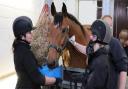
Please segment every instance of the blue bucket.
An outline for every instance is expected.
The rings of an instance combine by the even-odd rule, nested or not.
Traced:
[[[61,66],[59,66],[53,69],[49,69],[47,65],[44,65],[38,68],[42,75],[45,75],[49,77],[53,77],[62,79],[63,77],[63,67]]]

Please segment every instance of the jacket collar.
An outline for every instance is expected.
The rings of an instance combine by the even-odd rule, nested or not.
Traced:
[[[29,50],[31,48],[30,43],[26,42],[28,41],[23,40],[19,40],[18,44],[21,45],[22,45],[28,48]]]
[[[104,47],[103,47],[99,49],[94,53],[88,56],[89,60],[88,61],[89,65],[93,60],[94,59],[95,61],[95,58],[99,56],[104,54],[108,54],[108,52],[106,48]]]
[[[96,57],[102,54],[107,54],[108,53],[105,47],[103,47],[99,49],[92,55],[95,57]]]

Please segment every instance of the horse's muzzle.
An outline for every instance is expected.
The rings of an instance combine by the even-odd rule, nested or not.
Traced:
[[[58,61],[51,61],[53,62],[48,62],[47,64],[50,69],[53,69],[59,66],[59,65]]]

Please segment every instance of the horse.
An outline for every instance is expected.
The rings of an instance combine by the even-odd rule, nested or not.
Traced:
[[[81,53],[69,42],[68,43],[68,39],[74,35],[75,35],[76,39],[76,43],[77,42],[83,45],[87,45],[89,41],[90,31],[89,31],[83,27],[79,21],[71,14],[67,12],[67,8],[65,4],[63,2],[62,11],[63,12],[56,12],[56,9],[54,3],[52,3],[51,6],[51,13],[54,19],[53,22],[49,24],[49,33],[48,37],[49,43],[50,44],[48,48],[49,49],[48,52],[48,64],[52,65],[52,66],[56,64],[59,59],[60,55],[61,55],[65,48],[68,49],[70,55],[69,66],[69,67],[76,68],[86,68],[87,64],[87,56]]]

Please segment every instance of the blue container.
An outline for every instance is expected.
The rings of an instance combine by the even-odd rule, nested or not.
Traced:
[[[62,79],[63,77],[63,67],[61,66],[59,66],[53,69],[49,69],[47,65],[44,65],[38,68],[42,75],[45,75],[49,77],[53,77]]]

